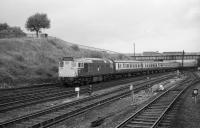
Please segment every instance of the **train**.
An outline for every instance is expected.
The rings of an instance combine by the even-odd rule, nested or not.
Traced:
[[[197,60],[185,60],[182,62],[181,60],[165,61],[146,61],[124,60],[118,60],[99,58],[79,58],[67,57],[63,57],[61,61],[59,61],[58,76],[59,80],[63,85],[68,86],[79,86],[98,82],[107,81],[115,79],[126,78],[138,75],[149,74],[158,73],[162,72],[173,71],[183,68],[196,68],[197,64]]]

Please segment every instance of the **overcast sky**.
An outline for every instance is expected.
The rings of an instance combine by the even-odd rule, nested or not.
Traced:
[[[136,48],[136,52],[151,51],[157,51],[161,52],[170,51],[180,51],[184,50],[187,52],[200,52],[200,0],[0,0],[0,23],[6,22],[12,26],[20,26],[23,30],[27,32],[24,26],[28,17],[38,12],[41,13],[46,13],[51,21],[51,28],[44,31],[51,35],[73,43],[111,50],[118,52],[127,53],[133,52],[133,43],[135,43]]]

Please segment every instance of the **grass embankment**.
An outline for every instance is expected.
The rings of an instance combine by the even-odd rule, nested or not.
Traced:
[[[105,58],[103,57],[110,58],[123,58],[123,55],[112,55],[105,52],[100,52],[98,51],[85,49],[81,48],[77,45],[66,42],[56,38],[39,39],[35,38],[13,38],[9,39],[0,39],[0,87],[11,87],[16,86],[23,83],[39,83],[43,81],[45,82],[51,80],[56,80],[57,78],[58,66],[58,62],[61,58],[66,56],[79,57],[98,57]]]

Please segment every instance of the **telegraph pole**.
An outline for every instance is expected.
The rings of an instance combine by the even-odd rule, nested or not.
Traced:
[[[184,51],[183,49],[182,58],[182,69],[184,65],[183,66],[184,61],[183,63],[184,59],[184,53],[185,55]]]
[[[133,44],[134,46],[134,58],[135,56],[135,43]]]

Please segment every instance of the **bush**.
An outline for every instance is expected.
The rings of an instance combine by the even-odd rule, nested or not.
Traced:
[[[0,24],[0,31],[8,29],[9,27],[7,23],[2,23],[4,24]]]
[[[21,55],[16,55],[14,56],[17,61],[22,62],[25,60],[23,56]]]
[[[5,22],[4,24],[0,24],[0,38],[8,38],[19,37],[23,37],[27,35],[22,31],[20,27],[9,27]]]
[[[102,58],[102,54],[99,52],[91,52],[90,57],[93,58]]]
[[[70,47],[75,51],[80,51],[79,46],[75,44],[74,44]]]
[[[120,54],[118,55],[118,59],[122,60],[124,57],[124,55]]]

